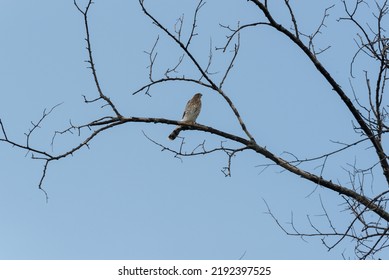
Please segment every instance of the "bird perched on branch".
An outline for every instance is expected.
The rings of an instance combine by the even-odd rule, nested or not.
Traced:
[[[201,110],[201,100],[202,94],[200,93],[196,93],[188,102],[185,108],[181,122],[184,122],[188,124],[194,124]],[[183,128],[183,127],[179,125],[173,131],[168,137],[170,140],[174,140],[178,135]]]

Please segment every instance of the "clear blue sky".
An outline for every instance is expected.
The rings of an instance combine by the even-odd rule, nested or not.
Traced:
[[[179,141],[169,142],[166,138],[174,126],[147,124],[129,124],[105,132],[91,142],[90,149],[84,148],[72,156],[50,165],[44,186],[49,196],[49,204],[37,186],[42,172],[43,162],[34,160],[23,151],[1,144],[2,166],[0,170],[0,259],[238,259],[244,254],[244,259],[340,259],[342,252],[353,258],[353,246],[347,241],[328,253],[319,239],[302,240],[283,233],[266,212],[265,199],[281,223],[287,227],[292,212],[299,230],[310,231],[305,215],[310,214],[326,230],[327,226],[317,215],[321,214],[320,196],[340,229],[351,219],[342,209],[343,200],[336,194],[315,186],[275,167],[262,172],[258,165],[269,163],[266,159],[251,152],[239,153],[232,162],[232,177],[226,178],[220,170],[226,165],[227,157],[221,153],[178,160],[143,137],[142,131],[155,140],[173,148],[179,148]],[[83,104],[82,94],[93,100],[97,95],[92,77],[85,61],[87,57],[82,16],[70,0],[52,1],[21,1],[4,1],[0,10],[0,61],[1,91],[0,114],[10,138],[23,142],[32,121],[39,120],[44,109],[63,102],[43,124],[31,140],[31,145],[49,151],[53,131],[67,128],[70,119],[74,124],[81,124],[109,113],[108,107],[100,108],[101,104]],[[241,33],[241,51],[225,88],[226,93],[231,97],[258,143],[279,155],[286,151],[304,157],[316,156],[340,147],[329,140],[348,142],[359,139],[352,129],[350,115],[309,61],[287,40],[266,26]],[[146,18],[136,1],[96,1],[90,12],[90,30],[96,66],[103,90],[126,116],[146,116],[179,119],[187,100],[197,91],[203,92],[203,110],[197,122],[241,135],[237,121],[218,95],[192,84],[172,83],[153,88],[150,97],[143,94],[130,95],[148,81],[148,58],[144,51],[149,51],[159,33],[160,37],[155,73],[156,77],[174,64],[180,54],[179,49]],[[210,36],[215,47],[225,43],[225,31],[220,29],[219,23],[234,26],[262,19],[258,10],[246,1],[209,0],[199,14],[198,33],[192,47],[202,66],[207,64]],[[337,3],[317,43],[317,47],[333,46],[319,57],[342,86],[349,92],[349,65],[355,49],[351,24],[335,22],[342,13],[340,1],[330,1]],[[180,14],[185,14],[185,29],[187,33],[195,6],[194,1],[146,1],[146,6],[171,30]],[[324,176],[347,185],[349,178],[343,168],[355,161],[368,163],[373,160],[356,149],[328,160]],[[331,5],[292,0],[303,33],[311,34],[319,24],[325,7]],[[219,138],[205,133],[184,131],[188,151],[204,140],[210,148],[221,144]],[[81,136],[67,134],[56,140],[52,153],[61,153],[68,147],[80,143],[89,132],[84,131]],[[222,72],[231,53],[215,52],[211,71]],[[287,28],[290,24],[284,8],[280,9],[276,4],[272,8]],[[189,65],[185,65],[183,74],[197,78],[199,74]],[[319,174],[318,164],[306,168]],[[364,86],[355,81],[357,90]],[[360,79],[363,74],[360,70],[356,75]],[[87,1],[79,1],[82,8]]]

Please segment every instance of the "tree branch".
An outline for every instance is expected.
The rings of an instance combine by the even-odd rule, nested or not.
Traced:
[[[121,115],[114,104],[112,102],[109,97],[104,94],[100,86],[99,80],[98,79],[94,61],[92,53],[90,34],[89,28],[88,17],[89,8],[93,2],[94,1],[90,0],[89,1],[85,9],[83,10],[79,7],[76,1],[77,0],[74,0],[74,4],[79,11],[79,12],[83,14],[85,27],[87,48],[89,59],[90,60],[86,61],[90,66],[90,68],[92,71],[93,76],[96,87],[99,94],[100,98],[106,101],[108,105],[109,105],[116,115],[117,117],[121,117]]]
[[[314,53],[311,52],[308,47],[305,46],[303,42],[280,24],[274,19],[268,10],[267,7],[258,0],[249,0],[252,2],[259,8],[268,20],[270,25],[275,29],[285,35],[301,49],[307,56],[312,62],[316,68],[322,75],[332,87],[341,99],[353,116],[362,130],[372,143],[378,157],[385,177],[389,186],[389,166],[386,155],[381,144],[375,136],[372,131],[363,119],[363,118],[352,102],[345,93],[340,86],[334,79],[321,63],[319,62]]]

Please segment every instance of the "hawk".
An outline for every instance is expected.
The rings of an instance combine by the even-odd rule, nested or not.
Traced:
[[[200,93],[196,93],[188,102],[185,108],[181,122],[184,122],[188,124],[194,124],[200,112],[201,108],[201,100],[202,94]],[[174,140],[178,135],[183,128],[182,126],[177,126],[173,131],[168,137],[170,140]]]

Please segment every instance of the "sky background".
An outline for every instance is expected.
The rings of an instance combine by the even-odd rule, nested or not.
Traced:
[[[343,255],[353,258],[353,244],[347,240],[329,252],[318,239],[302,239],[286,235],[267,214],[266,201],[283,226],[288,227],[292,213],[296,227],[303,232],[312,232],[305,216],[309,215],[325,230],[327,225],[321,216],[321,199],[337,227],[344,228],[350,219],[338,195],[307,182],[276,167],[261,168],[268,160],[251,152],[239,153],[232,161],[232,177],[225,177],[221,170],[227,163],[228,157],[222,153],[179,159],[147,140],[142,131],[157,142],[178,149],[181,141],[170,142],[166,139],[174,126],[138,123],[120,126],[101,134],[90,143],[90,149],[83,148],[72,156],[51,164],[43,185],[49,196],[48,204],[38,186],[44,162],[31,159],[31,155],[1,142],[0,149],[2,159],[0,193],[0,259],[240,259],[341,259]],[[25,134],[42,115],[42,111],[62,102],[30,139],[31,146],[57,154],[83,141],[89,132],[57,136],[54,146],[50,145],[54,131],[66,129],[70,122],[80,124],[111,114],[108,107],[101,108],[102,103],[84,104],[82,94],[91,100],[97,97],[92,75],[85,62],[87,57],[83,19],[71,0],[47,1],[22,1],[2,1],[0,12],[1,49],[0,54],[0,115],[10,139],[25,143]],[[290,152],[302,158],[317,156],[341,147],[329,140],[350,143],[359,139],[352,129],[351,117],[330,87],[303,54],[285,38],[268,27],[262,26],[241,32],[240,53],[224,88],[238,109],[257,142],[276,154],[293,159],[284,152]],[[155,78],[162,77],[166,69],[175,65],[181,52],[141,11],[138,1],[96,1],[89,14],[92,47],[97,71],[103,91],[117,106],[124,116],[143,116],[179,119],[186,103],[196,91],[203,92],[203,108],[197,122],[243,136],[239,125],[229,108],[216,93],[193,84],[181,83],[162,84],[151,89],[150,95],[132,93],[148,82],[148,54],[159,34],[154,74]],[[343,14],[341,1],[306,1],[291,1],[302,32],[310,35],[320,24],[325,8],[335,3],[322,34],[317,37],[317,48],[332,47],[319,57],[345,91],[350,93],[349,76],[350,62],[357,48],[353,40],[356,32],[350,22],[336,22]],[[207,64],[211,37],[213,47],[224,46],[227,33],[219,24],[234,26],[264,19],[255,5],[242,0],[227,1],[208,0],[199,15],[197,35],[190,48],[203,66]],[[328,159],[322,176],[350,187],[347,170],[355,162],[364,168],[375,161],[365,144]],[[156,17],[172,31],[178,17],[185,15],[183,36],[188,36],[196,1],[157,1],[145,0],[145,4]],[[203,132],[185,131],[185,150],[190,151],[205,140],[208,148],[220,146],[220,138]],[[363,70],[370,70],[370,62],[361,57],[357,61],[353,84],[362,101],[364,91]],[[218,73],[213,76],[219,82],[232,54],[213,51],[212,71]],[[279,2],[270,6],[275,18],[289,28],[291,24],[285,7]],[[200,74],[186,61],[180,69],[180,75],[197,78]],[[322,162],[301,166],[318,175]],[[361,10],[360,18],[369,19],[372,14]],[[373,181],[379,185],[381,179],[378,175]],[[388,258],[388,252],[383,252],[379,257]],[[82,8],[87,1],[78,1]],[[237,146],[226,141],[225,145]]]

